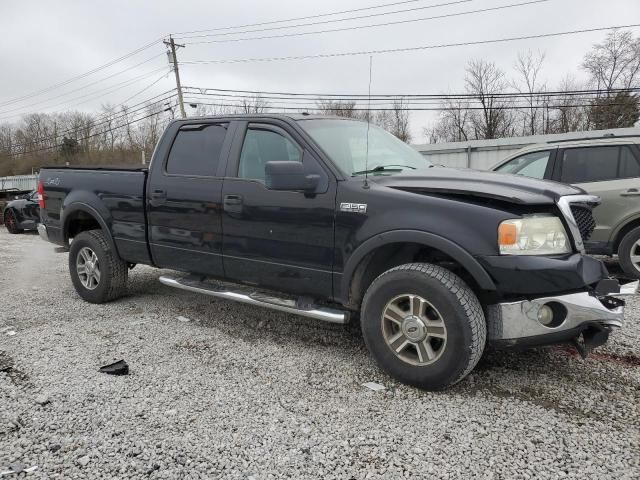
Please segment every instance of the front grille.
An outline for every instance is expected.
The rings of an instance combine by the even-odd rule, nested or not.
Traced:
[[[583,242],[587,241],[590,237],[595,229],[596,223],[593,216],[591,207],[582,205],[574,205],[576,204],[570,206],[571,211],[579,229]]]

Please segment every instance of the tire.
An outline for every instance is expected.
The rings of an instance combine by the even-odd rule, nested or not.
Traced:
[[[442,390],[460,381],[473,369],[480,359],[486,343],[486,324],[481,304],[471,289],[457,276],[448,270],[435,265],[424,263],[412,263],[399,266],[387,271],[374,280],[364,296],[361,315],[361,325],[365,342],[371,354],[380,367],[392,376],[404,383],[428,390]],[[394,350],[409,340],[412,335],[416,343],[410,342],[399,352]],[[420,335],[426,335],[423,341],[419,339]]]
[[[625,234],[620,243],[618,249],[618,255],[619,263],[626,275],[632,278],[640,278],[640,227],[637,227]]]
[[[77,293],[86,301],[93,303],[102,303],[114,300],[125,294],[128,275],[127,263],[120,259],[110,246],[104,233],[100,230],[90,230],[82,232],[76,236],[71,244],[69,255],[69,269],[72,282]],[[99,278],[96,279],[95,267],[97,267]],[[86,273],[80,274],[81,269]]]
[[[18,228],[16,216],[14,211],[10,209],[6,209],[3,219],[7,230],[10,234],[18,234],[23,232],[23,229]]]

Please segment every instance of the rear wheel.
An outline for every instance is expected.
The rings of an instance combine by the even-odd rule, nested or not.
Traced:
[[[128,270],[126,262],[122,261],[111,248],[102,230],[90,230],[78,234],[72,242],[69,254],[69,269],[73,285],[78,294],[85,300],[92,303],[102,303],[113,300],[123,295],[126,291],[126,286],[128,275]]]
[[[392,376],[405,383],[429,390],[440,390],[456,383],[466,376],[475,366],[481,357],[486,341],[486,325],[481,305],[473,292],[458,276],[439,266],[423,263],[414,263],[400,266],[385,272],[374,281],[366,292],[363,302],[361,321],[364,339],[372,355],[379,365]]]
[[[638,227],[625,234],[620,243],[618,249],[618,254],[619,262],[626,275],[632,278],[640,278],[640,227]]]
[[[18,228],[18,224],[15,213],[11,209],[7,209],[4,214],[4,222],[8,232],[11,234],[17,234],[23,232],[23,229]]]

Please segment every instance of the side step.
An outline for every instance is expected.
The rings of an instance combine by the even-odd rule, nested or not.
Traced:
[[[230,290],[221,285],[209,284],[190,277],[182,278],[175,278],[163,274],[159,279],[162,284],[172,287],[247,304],[264,307],[284,312],[303,316],[333,323],[344,324],[348,323],[348,313],[341,310],[318,306],[311,304],[305,304],[299,300],[279,298],[258,292],[250,293]]]

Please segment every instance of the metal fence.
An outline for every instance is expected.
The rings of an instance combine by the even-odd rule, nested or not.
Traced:
[[[32,175],[20,175],[14,176],[0,177],[0,191],[9,190],[34,190],[37,188],[38,174]]]

